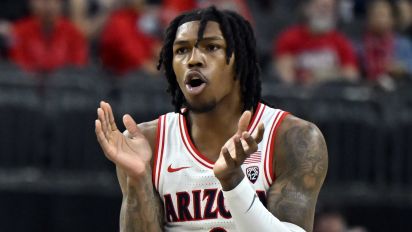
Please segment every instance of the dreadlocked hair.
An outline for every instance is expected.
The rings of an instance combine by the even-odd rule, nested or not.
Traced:
[[[162,67],[169,84],[167,91],[172,95],[172,103],[175,108],[175,112],[180,112],[182,107],[187,103],[181,90],[178,85],[173,67],[173,45],[178,27],[186,22],[195,21],[200,21],[198,33],[198,38],[196,44],[203,39],[203,35],[208,21],[214,21],[218,23],[227,44],[226,51],[226,63],[229,64],[232,54],[234,54],[235,62],[235,78],[240,80],[243,104],[243,110],[256,109],[261,97],[261,90],[260,69],[257,61],[256,48],[256,41],[253,30],[249,22],[238,14],[232,11],[222,11],[218,10],[213,6],[206,8],[182,14],[175,18],[170,24],[165,33],[164,44],[161,50],[159,61],[157,67],[159,71]]]

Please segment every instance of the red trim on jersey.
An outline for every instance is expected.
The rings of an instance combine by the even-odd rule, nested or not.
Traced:
[[[210,169],[213,169],[214,164],[215,163],[211,161],[198,150],[194,145],[188,132],[187,123],[186,119],[183,115],[179,115],[179,123],[180,131],[182,138],[184,144],[189,152],[195,159],[197,161],[204,166]],[[257,126],[263,114],[264,110],[267,107],[261,103],[258,103],[258,105],[255,111],[250,123],[249,122],[248,130],[249,130],[251,134]],[[252,130],[249,129],[252,128]]]
[[[280,126],[283,120],[289,113],[287,112],[283,112],[281,117],[279,119],[274,129],[273,136],[272,141],[271,139],[269,158],[269,168],[270,176],[272,179],[272,184],[275,180],[275,171],[273,167],[273,161],[275,153],[274,148],[275,150],[275,141],[279,126]]]
[[[269,178],[271,172],[268,170],[270,165],[268,165],[268,161],[267,160],[270,155],[269,152],[271,146],[274,143],[273,134],[275,128],[279,117],[282,113],[282,111],[278,111],[274,120],[271,127],[270,133],[268,138],[268,142],[272,144],[269,144],[269,149],[267,148],[266,147],[264,162],[264,172],[265,178],[269,186],[270,186],[272,182],[271,182]]]
[[[162,117],[161,115],[158,119],[157,126],[156,139],[156,143],[154,155],[153,159],[154,159],[152,170],[152,182],[155,187],[156,187],[155,181],[156,173],[157,168],[156,170],[157,165],[158,155],[160,140],[160,135],[161,121],[161,117]]]
[[[258,107],[255,113],[253,118],[252,119],[251,123],[248,127],[248,131],[252,134],[258,125],[263,115],[266,108],[266,105],[259,103]],[[260,109],[260,113],[259,111]],[[256,118],[257,116],[257,120]],[[261,107],[262,106],[264,107]]]
[[[163,156],[165,144],[166,139],[165,139],[166,121],[166,116],[164,115],[160,118],[162,118],[162,131],[161,142],[161,147],[159,155],[159,167],[157,170],[156,181],[156,185],[155,186],[157,190],[159,188],[160,176],[162,166]]]
[[[214,163],[210,161],[199,152],[192,142],[187,129],[185,117],[183,115],[179,115],[179,127],[182,140],[188,152],[193,156],[196,161],[207,168],[212,169],[213,169],[213,167]]]
[[[254,115],[253,115],[251,120],[247,128],[248,132],[249,131],[254,123],[256,118],[258,114],[262,104],[259,102],[255,111],[254,110]]]

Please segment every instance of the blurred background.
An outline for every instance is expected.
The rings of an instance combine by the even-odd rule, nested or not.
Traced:
[[[117,231],[121,197],[113,164],[106,160],[99,147],[94,134],[94,122],[99,101],[106,99],[113,107],[120,126],[123,113],[129,113],[139,122],[150,120],[172,109],[165,79],[156,69],[157,57],[162,41],[162,33],[172,18],[185,11],[214,4],[219,8],[235,10],[248,19],[254,27],[257,38],[257,47],[262,69],[263,95],[267,102],[317,124],[324,133],[329,148],[329,172],[319,198],[315,227],[316,232],[412,231],[412,1],[406,0],[388,1],[334,0],[121,0],[2,0],[0,4],[0,232],[38,231]]]

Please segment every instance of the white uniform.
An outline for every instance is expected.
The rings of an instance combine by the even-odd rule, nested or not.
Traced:
[[[236,230],[229,211],[225,206],[220,184],[213,172],[213,163],[198,151],[191,140],[188,131],[185,117],[177,113],[169,113],[159,117],[157,140],[157,145],[154,158],[153,177],[153,183],[163,202],[166,222],[165,231],[211,231],[215,232]],[[274,140],[277,129],[287,112],[271,108],[260,102],[249,125],[249,132],[253,133],[259,122],[264,122],[265,130],[262,142],[258,145],[258,151],[245,160],[242,168],[262,202],[266,204],[266,193],[275,179],[272,166],[274,145]]]

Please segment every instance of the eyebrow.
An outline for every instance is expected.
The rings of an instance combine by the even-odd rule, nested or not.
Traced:
[[[201,40],[198,42],[207,41],[219,40],[223,40],[225,39],[221,36],[211,36],[209,37],[205,37]],[[177,40],[172,44],[175,45],[184,45],[190,43],[190,41],[188,40]]]

